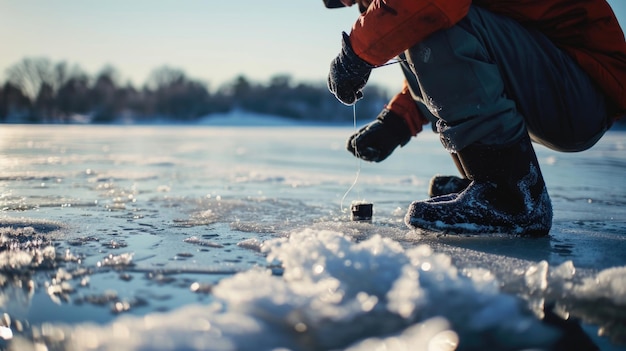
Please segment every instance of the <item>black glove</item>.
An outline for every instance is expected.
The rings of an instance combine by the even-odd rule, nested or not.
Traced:
[[[328,78],[328,88],[341,102],[347,105],[352,105],[363,96],[361,90],[366,84],[369,78],[371,71],[374,66],[364,61],[355,54],[350,43],[348,34],[343,33],[342,49],[340,53],[331,63]]]
[[[355,156],[367,161],[379,162],[384,160],[394,151],[397,146],[403,146],[407,144],[411,137],[411,133],[404,119],[391,111],[384,109],[379,115],[376,120],[365,126],[349,138],[347,145],[347,149]]]

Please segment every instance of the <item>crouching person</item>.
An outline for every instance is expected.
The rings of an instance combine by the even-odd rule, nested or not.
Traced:
[[[429,122],[435,125],[443,146],[451,155],[460,173],[458,177],[434,177],[430,185],[431,198],[410,204],[405,221],[410,228],[457,233],[507,233],[525,235],[547,235],[552,225],[552,207],[532,143],[537,142],[557,151],[568,152],[583,151],[593,146],[626,110],[626,44],[623,33],[609,4],[604,0],[583,1],[565,0],[528,1],[472,0],[323,0],[328,8],[358,5],[361,13],[349,34],[343,34],[341,51],[331,63],[328,79],[329,89],[343,104],[352,105],[359,99],[372,69],[395,57],[399,57],[405,78],[403,89],[388,103],[378,117],[351,137],[346,147],[357,157],[374,162],[384,161],[397,146],[403,146]]]

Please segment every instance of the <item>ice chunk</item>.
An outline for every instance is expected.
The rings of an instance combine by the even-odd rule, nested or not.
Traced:
[[[368,338],[346,349],[346,351],[361,351],[382,350],[405,351],[421,350],[436,351],[451,351],[456,350],[459,342],[458,335],[453,331],[449,329],[449,324],[444,318],[436,317],[408,328],[398,335],[391,336],[383,338]]]
[[[574,295],[579,298],[588,300],[599,299],[606,299],[622,306],[626,306],[626,266],[616,267],[606,269],[600,272],[595,276],[584,279],[581,285],[574,286],[573,291]]]
[[[123,253],[118,255],[109,254],[102,260],[97,263],[97,266],[101,267],[108,266],[127,266],[132,264],[132,260],[135,253]]]

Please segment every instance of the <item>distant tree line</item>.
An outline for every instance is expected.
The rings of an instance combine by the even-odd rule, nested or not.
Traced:
[[[0,84],[0,123],[150,123],[167,121],[191,123],[212,114],[238,110],[285,117],[298,120],[330,122],[343,122],[352,121],[352,110],[341,104],[328,92],[325,83],[297,83],[288,75],[276,75],[266,83],[253,82],[240,75],[211,92],[207,83],[187,76],[182,70],[168,67],[154,69],[142,87],[136,87],[129,83],[123,83],[120,72],[113,67],[106,67],[93,77],[88,74],[77,65],[71,65],[65,62],[54,63],[45,58],[26,58],[6,69],[6,80]],[[383,89],[376,86],[368,86],[363,100],[357,105],[363,114],[375,116],[389,97]]]

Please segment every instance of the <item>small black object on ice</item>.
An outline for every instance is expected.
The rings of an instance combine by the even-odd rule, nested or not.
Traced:
[[[351,205],[351,219],[354,221],[368,221],[372,219],[373,211],[373,203],[357,202],[353,202]]]

